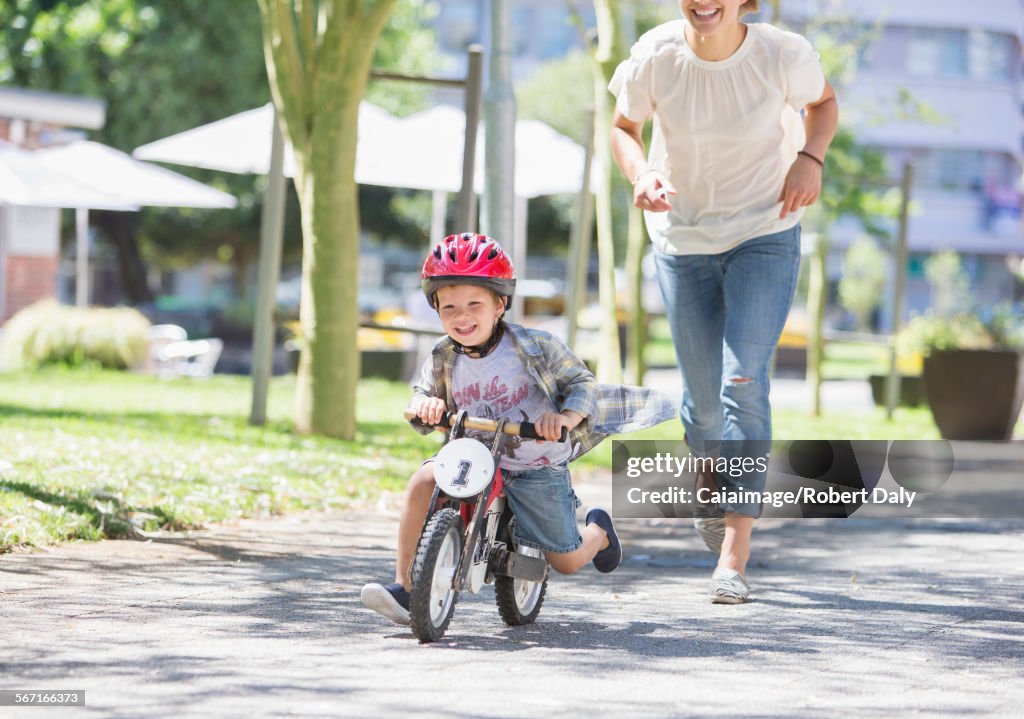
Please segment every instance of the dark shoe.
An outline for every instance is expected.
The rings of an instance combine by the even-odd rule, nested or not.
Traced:
[[[385,585],[371,583],[364,586],[361,591],[361,600],[364,606],[383,615],[398,624],[405,625],[410,625],[409,605],[410,596],[400,583]]]
[[[622,549],[610,515],[607,511],[601,508],[596,507],[590,509],[586,516],[585,525],[596,524],[606,532],[609,543],[608,547],[599,551],[593,559],[593,563],[599,572],[609,573],[615,570],[620,564],[622,560]]]

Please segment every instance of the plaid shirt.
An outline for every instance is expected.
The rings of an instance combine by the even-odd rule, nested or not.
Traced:
[[[624,385],[599,384],[583,362],[560,340],[547,332],[529,329],[513,323],[505,323],[512,342],[529,375],[561,413],[573,409],[585,418],[568,434],[573,450],[569,459],[575,459],[591,449],[611,434],[640,430],[674,418],[677,413],[677,403],[656,390]],[[446,336],[435,344],[431,358],[424,364],[419,381],[413,385],[414,397],[443,397],[449,411],[459,411],[452,394],[451,381],[457,357],[452,339]],[[424,435],[432,429],[414,426]]]

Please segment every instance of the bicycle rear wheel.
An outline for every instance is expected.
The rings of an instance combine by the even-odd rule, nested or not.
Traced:
[[[511,626],[518,626],[533,623],[537,617],[546,594],[547,578],[539,582],[498,575],[495,579],[495,596],[500,615],[505,623]],[[522,554],[534,557],[542,557],[544,553],[531,547],[522,547],[516,550]]]

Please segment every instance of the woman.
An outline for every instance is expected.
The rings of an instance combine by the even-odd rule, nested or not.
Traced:
[[[791,305],[799,267],[799,222],[804,210],[819,197],[825,156],[838,124],[838,103],[808,40],[766,24],[744,24],[742,15],[760,10],[758,0],[680,0],[684,19],[665,23],[642,36],[608,85],[617,100],[611,140],[615,160],[634,186],[634,204],[643,210],[655,251],[659,279],[684,384],[680,413],[690,451],[718,463],[764,454],[771,444],[768,368]],[[760,515],[761,504],[726,501],[695,507],[695,524],[708,547],[720,555],[711,583],[711,600],[720,603],[741,603],[749,597],[746,568],[754,519]],[[766,472],[756,469],[740,472],[697,472],[697,489],[764,491]],[[654,117],[650,156],[644,157],[643,123]]]

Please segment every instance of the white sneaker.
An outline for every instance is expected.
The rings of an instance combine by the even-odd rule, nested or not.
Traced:
[[[717,568],[713,574],[710,589],[710,596],[712,603],[727,604],[740,604],[746,602],[749,597],[749,586],[743,575],[731,569],[725,568]]]

